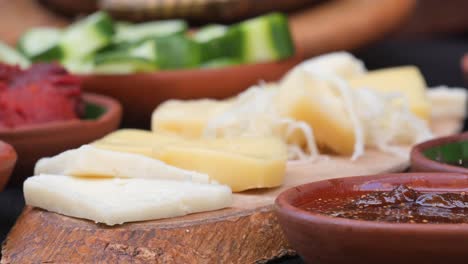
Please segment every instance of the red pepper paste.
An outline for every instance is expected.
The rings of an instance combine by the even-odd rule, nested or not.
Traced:
[[[18,67],[0,63],[0,129],[11,128],[57,121],[77,119],[83,116],[84,108],[81,96],[81,88],[79,78],[69,74],[63,67],[55,63],[40,63],[32,65],[29,69],[23,70]]]

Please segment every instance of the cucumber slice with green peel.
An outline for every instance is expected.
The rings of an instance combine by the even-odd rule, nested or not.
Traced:
[[[219,58],[203,63],[201,66],[201,68],[220,68],[238,65],[242,63],[241,61],[237,59],[227,58]]]
[[[140,58],[131,58],[123,56],[121,57],[115,56],[113,57],[109,57],[105,60],[101,59],[98,64],[94,65],[93,72],[97,73],[112,74],[126,74],[138,72],[153,71],[157,69],[153,61],[148,60]]]
[[[161,21],[149,22],[137,24],[125,24],[119,23],[117,27],[117,31],[113,41],[117,43],[126,42],[136,42],[153,38],[167,37],[173,35],[181,35],[186,32],[188,27],[187,23],[183,20],[163,20]]]
[[[26,56],[33,61],[51,61],[58,60],[62,59],[63,54],[61,49],[58,44],[62,34],[61,30],[55,28],[51,28],[39,27],[30,30],[23,34],[18,43],[18,49]]]
[[[219,58],[224,58],[228,57],[235,58],[239,58],[241,55],[242,39],[242,35],[240,30],[233,30],[229,29],[229,27],[221,25],[210,25],[202,28],[194,34],[193,39],[200,45],[201,55],[201,61],[204,62]]]
[[[24,68],[28,67],[31,63],[29,60],[16,50],[4,43],[0,42],[0,62],[13,65],[18,65],[22,68]]]
[[[277,53],[277,59],[284,59],[293,56],[295,52],[295,48],[294,44],[290,30],[288,21],[287,17],[283,14],[279,13],[275,13],[270,15],[271,34],[273,41],[274,46]]]
[[[64,53],[64,59],[66,60],[85,57],[106,46],[111,43],[114,32],[114,26],[111,18],[106,12],[97,12],[75,23],[66,29],[60,41],[60,46]]]
[[[123,49],[119,49],[99,54],[94,57],[94,66],[93,68],[95,72],[104,73],[109,73],[119,74],[153,70],[157,70],[156,63],[156,44],[155,40],[148,40],[141,43],[133,45]]]
[[[212,39],[221,37],[227,33],[229,27],[224,25],[216,24],[212,24],[210,25],[204,26],[194,33],[193,38],[196,41],[201,43],[210,41]]]
[[[137,45],[136,45],[128,50],[128,54],[132,57],[141,58],[151,61],[156,62],[157,58],[157,49],[156,42],[153,40],[149,40]]]
[[[87,74],[92,73],[94,69],[94,65],[92,59],[88,57],[88,58],[65,61],[61,62],[62,64],[69,72],[77,74]]]
[[[285,15],[278,13],[272,13],[244,21],[236,25],[232,26],[233,30],[240,30],[243,36],[242,54],[241,59],[245,62],[250,63],[272,61],[286,58],[294,55],[294,46],[289,29],[287,18]]]
[[[114,23],[115,29],[115,31],[118,32],[122,29],[127,28],[125,27],[129,27],[135,24],[132,23],[123,21],[117,21]]]
[[[156,62],[160,69],[172,69],[191,68],[195,67],[199,65],[201,61],[200,46],[194,41],[185,36],[181,35],[176,35],[168,37],[155,39],[156,45],[157,55]]]
[[[122,60],[122,58],[137,58],[146,60],[151,61],[156,65],[157,54],[156,47],[156,40],[148,40],[143,42],[136,44],[125,46],[125,47],[107,51],[105,52],[95,54],[94,59],[94,63],[98,64],[102,61],[108,62],[114,58],[118,58],[118,60]]]

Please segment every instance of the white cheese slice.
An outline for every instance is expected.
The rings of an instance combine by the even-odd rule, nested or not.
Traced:
[[[141,221],[182,216],[192,213],[216,210],[231,206],[232,200],[232,193],[230,188],[224,185],[196,183],[181,181],[138,179],[101,178],[90,178],[55,175],[41,175],[28,178],[24,183],[24,193],[26,204],[69,216],[86,219],[109,225],[121,224],[127,222]]]
[[[90,145],[83,145],[82,147],[66,151],[54,157],[40,159],[36,164],[34,174],[46,174],[65,175],[87,177],[108,177],[131,178],[138,178],[161,179],[186,181],[190,181],[202,183],[208,183],[210,180],[209,176],[205,174],[181,169],[171,166],[161,161],[138,154],[119,152],[97,148]]]

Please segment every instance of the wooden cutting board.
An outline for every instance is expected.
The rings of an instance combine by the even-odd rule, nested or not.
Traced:
[[[280,192],[290,187],[309,182],[338,177],[404,171],[408,166],[408,159],[387,154],[369,149],[364,156],[353,163],[346,157],[328,157],[315,162],[292,162],[288,164],[286,179],[284,185],[279,188],[249,191],[235,194],[232,208],[168,219],[126,224],[114,227],[97,224],[90,221],[68,217],[38,209],[26,207],[4,243],[2,250],[3,257],[1,263],[166,263],[246,263],[261,262],[285,255],[295,253],[286,240],[274,214],[274,200]],[[445,120],[434,122],[434,130],[439,135],[453,134],[461,129],[460,120]]]

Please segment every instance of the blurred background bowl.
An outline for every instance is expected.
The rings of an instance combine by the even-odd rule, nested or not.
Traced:
[[[183,1],[165,0],[82,0],[78,1],[72,0],[39,0],[39,2],[57,12],[67,16],[74,16],[88,14],[98,9],[104,10],[110,13],[114,17],[125,20],[134,21],[142,21],[158,19],[179,18],[189,19],[192,22],[204,23],[223,22],[223,23],[236,21],[268,12],[277,11],[287,12],[296,10],[324,1],[318,0],[254,0],[187,0]]]
[[[12,146],[2,141],[0,141],[0,191],[2,191],[7,183],[10,177],[14,167],[17,160],[17,155],[15,151]]]
[[[33,175],[34,166],[37,160],[41,158],[55,155],[71,148],[75,148],[100,138],[118,128],[121,118],[122,113],[121,106],[116,100],[105,96],[84,93],[83,99],[86,103],[86,115],[85,119],[46,123],[44,124],[27,126],[14,129],[4,129],[0,130],[0,138],[14,147],[18,154],[18,161],[10,181],[11,185],[19,185],[27,177]]]

